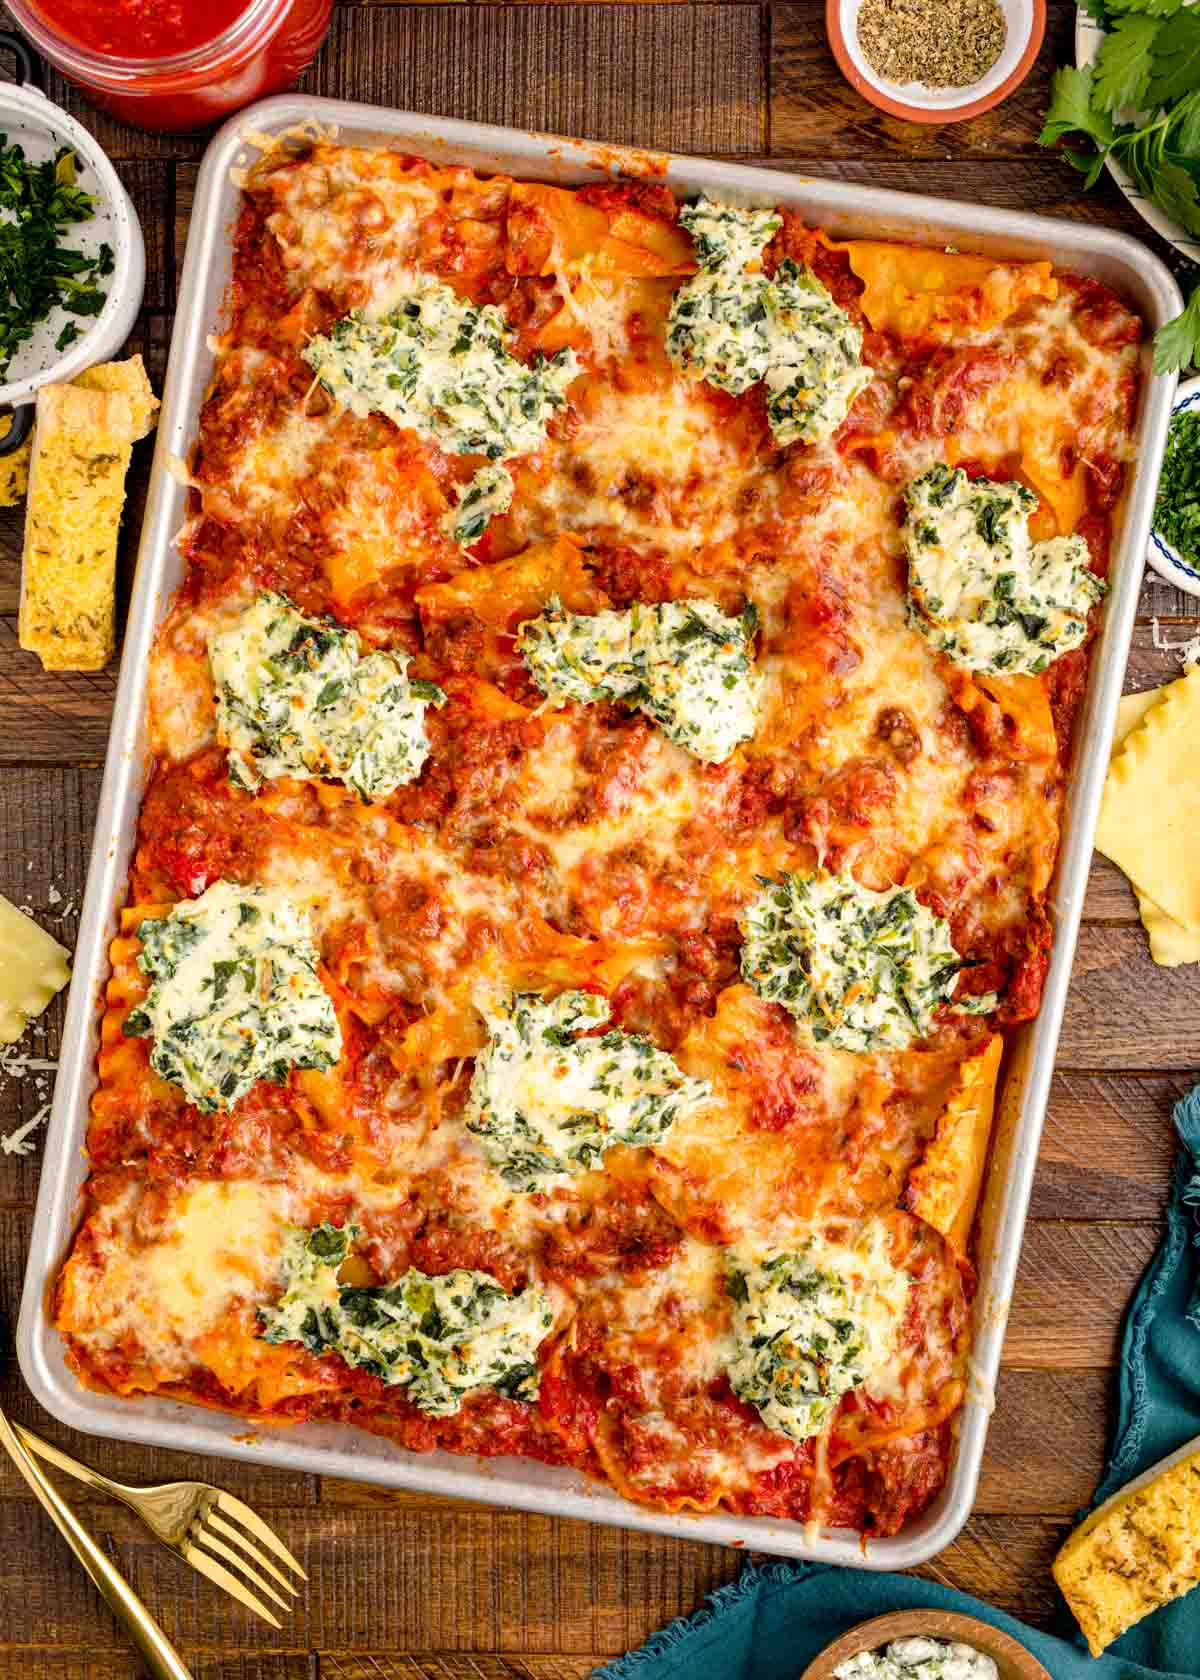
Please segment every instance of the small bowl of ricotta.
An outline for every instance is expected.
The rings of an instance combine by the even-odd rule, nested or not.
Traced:
[[[800,1680],[1051,1680],[1047,1670],[1018,1640],[980,1619],[956,1613],[932,1610],[914,1610],[891,1613],[865,1622],[843,1634],[815,1658],[802,1675]]]

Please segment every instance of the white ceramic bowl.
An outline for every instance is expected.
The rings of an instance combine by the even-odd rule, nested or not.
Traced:
[[[6,134],[10,144],[21,144],[29,161],[42,163],[65,144],[73,148],[80,164],[77,185],[97,198],[92,218],[69,229],[63,238],[68,246],[94,255],[105,241],[114,249],[114,271],[102,282],[107,298],[96,317],[68,316],[57,308],[17,350],[9,365],[6,382],[0,385],[0,410],[17,409],[30,402],[40,385],[69,380],[87,367],[111,358],[127,339],[141,305],[144,288],[145,261],[142,231],[131,201],[104,151],[82,125],[33,85],[0,85],[0,133]],[[68,318],[76,323],[81,335],[62,352],[56,351],[54,342]]]
[[[1025,79],[1040,49],[1046,26],[1046,0],[998,0],[1007,26],[1005,45],[993,67],[975,83],[964,87],[932,88],[920,82],[897,84],[876,74],[859,46],[857,28],[861,0],[826,0],[826,25],[831,48],[845,76],[861,95],[886,113],[914,122],[930,124],[956,122],[983,113],[1004,99]]]
[[[1154,570],[1167,581],[1189,594],[1200,598],[1200,570],[1182,558],[1173,546],[1152,529],[1146,556]],[[1190,411],[1200,411],[1200,377],[1179,384],[1173,406],[1173,415]]]

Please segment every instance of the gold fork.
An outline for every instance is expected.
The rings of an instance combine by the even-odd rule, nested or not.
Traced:
[[[270,1527],[247,1505],[221,1489],[201,1482],[177,1482],[142,1488],[123,1485],[88,1467],[15,1422],[10,1427],[26,1449],[95,1490],[113,1497],[136,1513],[162,1544],[277,1629],[282,1626],[274,1615],[219,1559],[232,1565],[286,1612],[294,1606],[263,1577],[266,1573],[293,1598],[299,1590],[263,1550],[264,1546],[306,1582],[306,1573]],[[248,1536],[252,1535],[262,1544],[256,1547]]]

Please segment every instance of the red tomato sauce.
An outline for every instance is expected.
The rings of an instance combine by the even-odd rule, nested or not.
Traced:
[[[247,0],[209,0],[201,7],[184,0],[40,0],[40,8],[62,33],[93,52],[151,60],[188,52],[220,36],[248,9]]]
[[[194,0],[14,0],[13,14],[38,50],[96,104],[122,121],[151,130],[180,131],[210,126],[235,110],[293,85],[317,52],[329,26],[332,0],[208,0],[201,6]]]

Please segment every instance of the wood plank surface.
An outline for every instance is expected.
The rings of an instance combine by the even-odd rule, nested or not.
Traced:
[[[533,5],[431,5],[337,6],[326,48],[300,85],[311,94],[652,148],[719,154],[764,150],[766,62],[762,38],[766,21],[757,5],[601,4]],[[84,120],[114,158],[193,159],[203,150],[204,136],[140,134],[89,107],[79,91],[53,71],[46,82],[50,97]]]
[[[1014,94],[988,112],[961,123],[916,125],[878,111],[847,84],[829,53],[824,29],[824,0],[793,0],[771,7],[770,72],[771,99],[769,147],[776,154],[806,155],[807,149],[820,150],[824,155],[859,159],[898,154],[942,160],[967,156],[997,158],[1034,154],[1053,67],[1073,60],[1074,5],[1067,0],[1050,0],[1045,41],[1031,74]]]
[[[1079,218],[1140,237],[1185,280],[1188,273],[1107,180],[1085,197],[1070,166],[1035,145],[1052,67],[1070,57],[1073,5],[1052,0],[1046,44],[1024,89],[992,113],[957,126],[917,128],[880,116],[844,83],[824,43],[822,0],[556,4],[339,3],[329,43],[303,84],[312,92],[630,144],[742,159],[789,172]],[[85,1496],[86,1517],[180,1643],[199,1680],[583,1680],[595,1663],[629,1648],[737,1573],[740,1556],[708,1547],[248,1466],[223,1464],[72,1435],[37,1408],[7,1360],[0,1395],[14,1414],[119,1478],[214,1477],[262,1509],[311,1569],[312,1587],[280,1635],[256,1623],[150,1543],[122,1510]],[[1102,1467],[1124,1303],[1156,1246],[1174,1152],[1169,1115],[1200,1063],[1200,969],[1161,971],[1150,963],[1131,893],[1118,871],[1095,860],[976,1511],[961,1537],[922,1571],[1045,1625],[1056,1615],[1047,1564]],[[50,677],[14,645],[22,515],[0,511],[0,887],[70,944],[74,938],[116,674]],[[0,1531],[8,1612],[0,1631],[0,1680],[125,1680],[136,1671],[125,1640],[9,1467],[0,1465]],[[54,74],[48,85],[117,158],[147,236],[147,292],[134,338],[160,388],[204,135],[150,136],[112,122]],[[1148,574],[1126,684],[1139,690],[1179,673],[1175,644],[1200,628],[1196,601]],[[0,1153],[0,1325],[15,1323],[39,1167],[41,1142],[28,1157]],[[53,1066],[5,1074],[0,1058],[0,1137],[40,1110]],[[127,598],[151,449],[138,447],[120,560],[121,600]],[[19,1050],[53,1065],[63,1013],[60,999]]]

